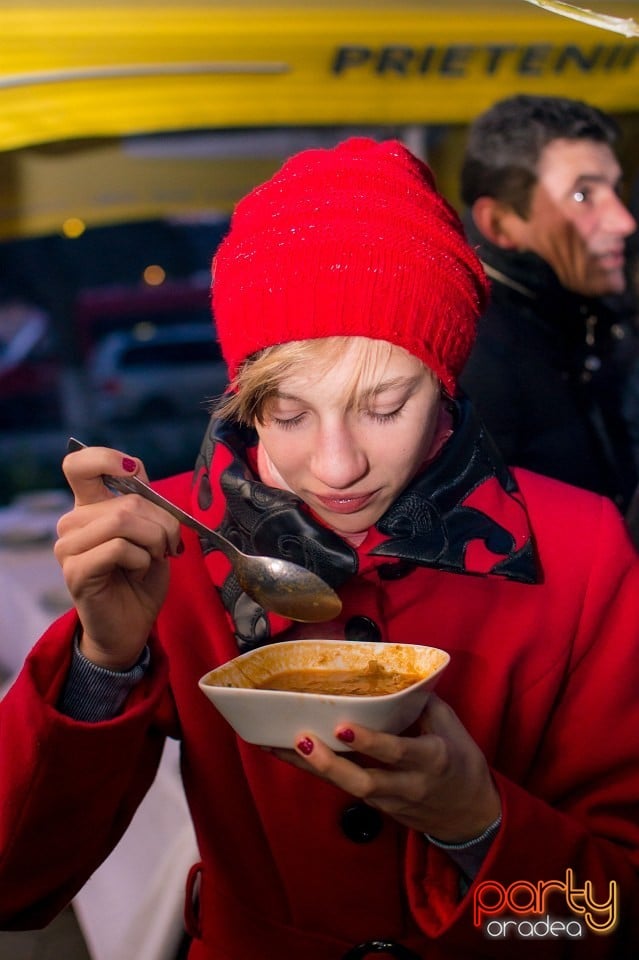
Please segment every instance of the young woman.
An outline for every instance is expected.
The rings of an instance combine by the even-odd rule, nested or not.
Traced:
[[[339,592],[343,611],[329,623],[312,625],[312,634],[432,644],[450,651],[451,661],[416,728],[399,737],[349,725],[335,732],[354,752],[334,753],[308,729],[292,751],[264,750],[242,742],[196,688],[200,675],[253,646],[303,635],[309,629],[262,608],[242,592],[225,557],[161,510],[135,496],[113,497],[101,481],[104,474],[146,476],[140,460],[117,451],[93,447],[67,456],[64,466],[76,505],[60,522],[56,552],[75,606],[40,639],[0,711],[0,914],[5,925],[30,926],[46,921],[68,901],[118,840],[152,780],[165,736],[181,738],[184,781],[202,857],[188,878],[186,908],[192,960],[351,960],[382,955],[403,959],[521,957],[521,939],[542,919],[550,928],[541,948],[548,957],[632,957],[637,950],[639,747],[639,564],[616,508],[606,499],[503,464],[470,405],[455,389],[486,297],[486,279],[455,215],[436,190],[429,170],[399,143],[354,139],[333,149],[300,153],[240,203],[214,262],[213,311],[232,386],[212,420],[193,473],[162,481],[157,488],[249,552],[287,556],[322,576]]]

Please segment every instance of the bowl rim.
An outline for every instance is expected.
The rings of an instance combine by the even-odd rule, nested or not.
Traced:
[[[268,694],[286,699],[304,697],[342,702],[361,701],[370,702],[400,698],[435,678],[450,662],[450,654],[442,648],[430,645],[383,641],[349,641],[326,638],[304,638],[297,640],[281,641],[262,645],[229,660],[208,671],[198,680],[198,685],[203,691],[214,690],[229,694],[248,693]],[[356,643],[366,647],[407,647],[433,651],[442,655],[442,660],[432,672],[400,690],[384,694],[365,695],[353,694],[336,694],[306,691],[282,690],[254,687],[238,687],[206,682],[209,676],[240,660],[251,659],[270,646],[297,646],[310,643],[326,646],[342,646]]]

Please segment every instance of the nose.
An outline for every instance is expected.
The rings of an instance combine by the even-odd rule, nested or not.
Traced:
[[[333,422],[318,432],[311,461],[311,469],[314,476],[326,487],[337,490],[346,490],[367,474],[369,467],[369,462],[365,450],[345,423],[337,424]]]
[[[637,223],[630,211],[618,195],[614,192],[611,196],[607,212],[607,221],[609,230],[622,237],[627,237],[634,233],[637,228]]]

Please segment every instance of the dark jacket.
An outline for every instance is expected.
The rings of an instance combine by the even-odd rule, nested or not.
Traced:
[[[623,510],[627,505],[637,480],[628,429],[621,414],[623,386],[636,350],[636,339],[626,318],[601,300],[587,300],[564,289],[547,263],[534,254],[505,251],[486,241],[467,217],[466,232],[485,265],[492,284],[492,300],[479,325],[479,336],[461,379],[461,387],[470,396],[507,462],[551,476],[612,498]]]

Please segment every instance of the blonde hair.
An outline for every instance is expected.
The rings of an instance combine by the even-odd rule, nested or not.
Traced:
[[[306,371],[311,363],[320,375],[323,369],[328,370],[351,349],[357,349],[357,356],[350,382],[344,385],[346,397],[350,403],[355,402],[365,383],[369,387],[370,371],[376,370],[378,378],[389,360],[394,349],[399,349],[389,342],[356,336],[333,336],[322,338],[293,341],[269,347],[245,361],[231,384],[228,392],[215,409],[215,415],[221,419],[232,420],[248,425],[263,423],[269,401],[276,396],[284,378]]]

